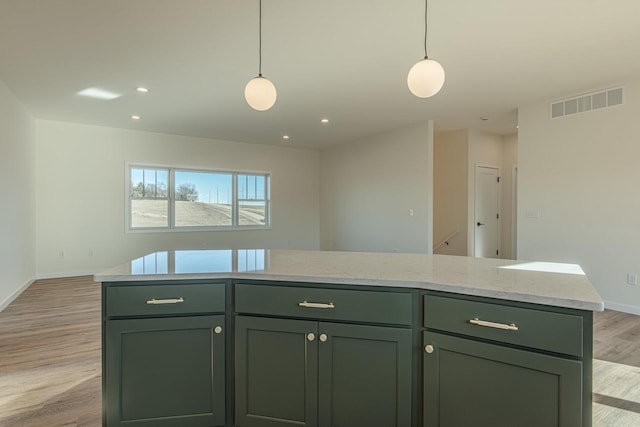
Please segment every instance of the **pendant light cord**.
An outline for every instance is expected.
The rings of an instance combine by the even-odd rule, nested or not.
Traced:
[[[261,69],[262,61],[262,0],[259,0],[259,77],[262,77]],[[425,45],[425,50],[426,48],[426,43]]]
[[[428,59],[427,52],[427,40],[428,16],[428,0],[425,0],[425,24],[424,43],[424,50],[425,54],[424,59]]]

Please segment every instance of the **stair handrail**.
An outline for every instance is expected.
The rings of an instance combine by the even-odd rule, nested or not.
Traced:
[[[441,242],[434,246],[433,252],[435,253],[439,248],[445,245],[449,246],[449,241],[455,236],[459,233],[459,230],[455,230],[443,240]]]

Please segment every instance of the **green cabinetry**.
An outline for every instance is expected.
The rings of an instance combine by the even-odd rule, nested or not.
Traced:
[[[411,425],[412,398],[411,379],[411,331],[407,329],[373,326],[320,323],[319,364],[319,426],[384,426],[407,427]],[[328,337],[326,342],[322,342],[324,334]]]
[[[235,368],[236,372],[236,426],[271,426],[317,426],[318,362],[317,322],[283,319],[260,318],[241,316],[236,318]],[[308,334],[313,334],[313,341],[307,338]]]
[[[103,427],[482,427],[592,427],[592,313],[588,311],[426,290],[388,287],[230,279],[217,281],[200,280],[103,283]]]
[[[111,314],[104,323],[103,336],[104,349],[103,360],[104,425],[108,427],[123,426],[173,427],[212,427],[225,425],[225,341],[226,327],[224,314],[211,315],[200,313],[205,310],[214,311],[220,308],[224,311],[224,284],[208,284],[195,286],[157,286],[115,287],[106,289],[105,313]],[[202,299],[217,296],[223,299],[205,308]]]
[[[304,319],[281,318],[240,315],[236,317],[235,369],[236,373],[236,425],[244,427],[324,426],[411,427],[412,403],[412,333],[410,328],[310,320],[314,317],[330,318],[333,309],[340,307],[351,314],[368,312],[366,305],[353,306],[353,310],[343,307],[347,300],[340,293],[353,291],[322,290],[319,301],[298,294],[302,288],[275,288],[275,293],[286,300],[290,291],[295,297],[295,304],[289,305],[293,311],[302,308]],[[254,295],[246,289],[236,294],[236,308],[241,311],[248,310],[255,304]],[[358,291],[362,301],[383,295],[369,294],[365,291]],[[264,300],[262,311],[274,301],[270,296]],[[410,295],[405,310],[410,317]],[[397,295],[388,293],[390,302]],[[310,295],[319,290],[310,289]]]
[[[450,298],[431,294],[424,297],[424,325],[427,329],[423,334],[423,427],[455,427],[464,426],[491,427],[578,427],[591,425],[590,383],[584,384],[590,376],[591,352],[583,347],[583,341],[591,342],[591,335],[583,336],[584,324],[590,320],[575,313],[563,312],[559,309],[535,310],[523,305],[508,305],[465,297]]]
[[[455,337],[434,333],[424,332],[424,344],[433,348],[431,353],[424,352],[424,427],[460,427],[464,426],[487,427],[578,427],[583,425],[581,417],[582,397],[582,363],[577,361]]]

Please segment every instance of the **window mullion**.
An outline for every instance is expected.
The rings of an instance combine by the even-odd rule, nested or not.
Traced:
[[[142,197],[144,198],[146,195],[146,176],[145,169],[142,169],[142,184],[143,182],[142,191]]]
[[[270,207],[268,191],[268,178],[265,174],[263,181],[264,187],[263,189],[264,203],[265,208],[264,213],[264,217],[265,223],[269,223],[270,225]]]
[[[169,169],[168,178],[169,181],[168,186],[168,191],[167,198],[169,205],[169,228],[171,229],[175,228],[175,169]]]
[[[233,172],[232,187],[232,226],[237,228],[238,224],[238,206],[239,208],[238,201],[238,174]]]

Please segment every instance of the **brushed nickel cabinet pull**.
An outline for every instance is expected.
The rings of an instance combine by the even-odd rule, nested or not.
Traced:
[[[505,324],[486,321],[480,320],[477,318],[469,320],[469,323],[475,325],[505,330],[514,331],[518,331],[518,327],[514,324]]]
[[[308,308],[330,309],[336,308],[335,307],[334,303],[317,303],[311,302],[303,301],[299,303],[298,302],[299,307]]]
[[[154,299],[148,300],[147,299],[146,304],[150,305],[171,304],[183,303],[185,301],[184,300],[182,297],[175,299],[162,299],[158,300]]]

